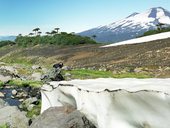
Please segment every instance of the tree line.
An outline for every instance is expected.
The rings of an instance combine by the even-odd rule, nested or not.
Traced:
[[[40,35],[43,33],[40,30],[40,28],[36,28],[32,30],[32,32],[25,36],[22,36],[22,34],[19,34],[16,39],[15,41],[17,45],[27,47],[27,46],[31,46],[39,44],[46,44],[63,45],[71,45],[88,44],[94,44],[96,43],[94,39],[97,37],[95,35],[93,35],[92,38],[88,37],[83,37],[79,35],[76,35],[74,32],[70,33],[63,32],[59,32],[60,28],[55,28],[50,32],[46,32],[45,35]]]

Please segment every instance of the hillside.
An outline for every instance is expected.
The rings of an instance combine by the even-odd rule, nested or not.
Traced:
[[[93,28],[79,33],[80,35],[87,36],[91,37],[92,35],[96,35],[96,37],[95,39],[99,42],[104,42],[108,43],[113,42],[111,43],[122,41],[129,39],[132,39],[137,37],[143,35],[143,33],[149,30],[157,29],[157,25],[160,23],[162,23],[168,26],[170,23],[170,12],[167,10],[161,7],[156,7],[147,10],[141,13],[134,13],[121,20],[111,23],[107,25],[102,25],[98,27]]]
[[[86,68],[90,69],[109,70],[117,72],[130,72],[142,68],[142,71],[146,71],[151,72],[158,75],[163,73],[163,74],[168,76],[170,75],[169,71],[170,65],[170,39],[165,39],[163,40],[153,41],[145,43],[137,44],[125,45],[110,47],[101,48],[99,44],[93,44],[73,46],[64,46],[48,45],[42,46],[44,45],[38,45],[31,47],[26,48],[15,46],[6,46],[0,48],[0,60],[4,62],[10,63],[31,64],[37,64],[41,65],[50,66],[55,63],[62,61],[64,64],[73,68]]]

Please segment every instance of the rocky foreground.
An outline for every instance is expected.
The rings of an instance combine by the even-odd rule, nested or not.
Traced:
[[[35,128],[90,128],[95,128],[95,126],[81,113],[77,110],[71,106],[56,107],[50,108],[40,115],[41,105],[41,99],[40,88],[43,83],[41,80],[41,76],[42,78],[47,70],[37,65],[34,65],[30,67],[24,66],[14,65],[10,65],[3,63],[1,63],[0,70],[0,83],[1,81],[0,90],[0,127],[11,128],[28,128],[26,127]]]
[[[96,128],[84,115],[71,106],[57,107],[52,107],[48,109],[43,113],[37,117],[33,120],[31,120],[26,116],[26,112],[19,110],[17,106],[10,106],[0,99],[0,128],[2,125],[6,128]]]
[[[44,112],[31,124],[30,128],[96,128],[84,115],[77,110],[71,106],[65,106],[63,107],[51,107]]]

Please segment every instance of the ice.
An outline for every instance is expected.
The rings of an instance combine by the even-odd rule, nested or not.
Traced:
[[[170,79],[158,79],[154,78],[150,79],[142,79],[128,78],[124,79],[104,78],[98,78],[100,79],[76,80],[56,82],[50,82],[50,84],[43,86],[41,91],[42,97],[42,108],[41,112],[42,112],[50,107],[61,106],[67,103],[72,105],[76,107],[80,111],[99,128],[168,128],[170,125]]]

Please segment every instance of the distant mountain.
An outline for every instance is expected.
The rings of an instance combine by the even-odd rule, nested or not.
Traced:
[[[84,31],[80,33],[79,34],[83,36],[89,36],[96,35],[96,37],[95,39],[100,42],[115,42],[124,41],[124,40],[136,38],[136,37],[141,35],[145,32],[149,30],[156,29],[157,27],[155,26],[159,23],[163,23],[167,25],[170,25],[170,12],[165,9],[161,7],[155,7],[157,8],[152,8],[142,13],[136,13],[136,12],[130,15],[124,19],[114,22],[108,25],[100,26],[95,28],[89,29],[91,30]]]
[[[14,41],[16,38],[16,36],[0,36],[0,41],[7,40]]]

